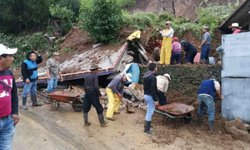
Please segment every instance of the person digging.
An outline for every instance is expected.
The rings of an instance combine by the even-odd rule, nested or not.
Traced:
[[[119,109],[122,102],[123,94],[124,85],[126,82],[127,81],[131,82],[131,79],[132,75],[128,73],[129,74],[120,74],[115,77],[108,85],[106,89],[106,91],[108,98],[108,108],[106,114],[106,119],[113,121],[115,121],[115,118],[112,116],[115,114],[120,114],[120,113]]]
[[[206,110],[208,115],[208,120],[210,132],[213,132],[214,128],[215,109],[215,102],[216,93],[221,100],[223,99],[223,96],[221,96],[220,86],[219,82],[214,79],[215,78],[209,78],[211,79],[203,80],[199,87],[198,92],[198,103],[199,103],[197,115],[197,122],[200,123],[202,122],[202,116],[204,115],[204,111]]]

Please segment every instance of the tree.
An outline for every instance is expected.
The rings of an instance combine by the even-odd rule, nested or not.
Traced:
[[[98,42],[108,43],[113,40],[116,39],[120,29],[122,21],[122,14],[120,6],[118,5],[116,0],[93,0],[93,1],[90,6],[91,7],[83,7],[82,11],[83,21],[83,28],[90,33],[93,38]]]
[[[0,32],[11,33],[17,33],[24,29],[29,29],[34,27],[39,28],[44,26],[48,24],[47,23],[49,15],[49,10],[50,0],[2,0],[0,3],[1,8],[0,11]]]
[[[0,3],[1,8],[0,11],[0,32],[7,33],[18,33],[25,30],[34,30],[32,29],[39,30],[44,29],[48,24],[50,18],[55,16],[55,17],[62,16],[66,16],[66,19],[62,19],[63,24],[64,25],[68,26],[64,28],[69,28],[71,27],[71,23],[72,21],[76,21],[77,16],[78,18],[80,4],[79,0],[1,0]],[[56,13],[52,14],[50,10],[51,6]],[[69,22],[69,17],[71,21]],[[60,13],[62,14],[57,14]]]

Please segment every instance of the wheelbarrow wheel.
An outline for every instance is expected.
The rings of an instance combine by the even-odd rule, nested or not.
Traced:
[[[74,100],[72,103],[72,107],[74,111],[79,112],[81,112],[83,109],[83,105],[81,101],[79,100]]]
[[[184,117],[184,122],[186,123],[190,123],[192,119],[192,115],[193,114],[189,113]]]

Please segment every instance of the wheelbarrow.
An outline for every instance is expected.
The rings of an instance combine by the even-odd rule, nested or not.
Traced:
[[[65,91],[59,90],[61,91],[55,91],[48,94],[48,98],[52,101],[51,110],[55,110],[55,108],[58,108],[60,102],[67,103],[71,104],[74,111],[79,112],[81,112],[83,109],[83,104],[81,100],[81,93],[73,91]]]
[[[191,113],[194,109],[194,107],[193,106],[181,103],[177,103],[175,102],[173,103],[172,103],[160,106],[161,105],[157,106],[156,107],[155,112],[156,112],[163,115],[168,119],[174,119],[172,120],[179,119],[183,119],[185,123],[189,123],[192,119],[192,115]]]

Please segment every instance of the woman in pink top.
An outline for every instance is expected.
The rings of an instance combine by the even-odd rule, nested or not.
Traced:
[[[171,62],[172,66],[174,64],[180,64],[181,62],[181,45],[177,37],[175,37],[173,38],[172,47],[172,51]]]

